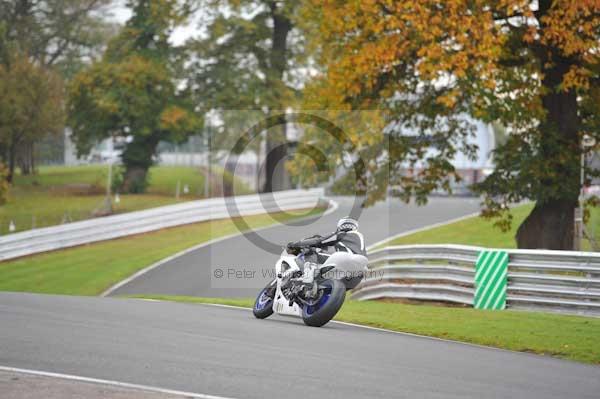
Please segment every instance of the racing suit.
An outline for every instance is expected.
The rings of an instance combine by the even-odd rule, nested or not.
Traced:
[[[335,273],[344,273],[341,275],[331,276],[335,278],[341,278],[348,289],[352,289],[360,282],[364,275],[368,264],[367,253],[363,236],[358,230],[352,230],[348,231],[338,231],[326,237],[316,236],[294,243],[288,244],[288,248],[301,248],[307,246],[317,247],[323,249],[320,252],[308,255],[304,260],[322,264],[325,266],[330,265],[335,266]]]

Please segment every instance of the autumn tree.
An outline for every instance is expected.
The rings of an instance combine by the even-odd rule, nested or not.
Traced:
[[[0,63],[0,146],[6,150],[2,156],[6,159],[8,166],[7,181],[12,182],[15,170],[18,150],[23,143],[35,141],[49,134],[57,134],[61,132],[64,126],[64,113],[62,79],[55,73],[39,65],[25,54],[15,52],[10,59],[10,68]]]
[[[299,3],[291,1],[261,0],[221,1],[208,0],[202,2],[208,23],[206,36],[189,43],[191,54],[196,61],[190,67],[191,75],[194,82],[197,102],[203,109],[216,111],[239,110],[259,111],[265,117],[275,112],[279,113],[294,105],[301,84],[297,70],[303,62],[303,38],[295,23]],[[282,116],[280,124],[266,132],[266,179],[263,191],[275,191],[284,187],[285,176],[275,173],[277,164],[286,157],[288,151],[284,119]],[[225,126],[239,126],[235,113],[220,114],[226,119]]]
[[[494,151],[495,171],[475,189],[484,196],[484,216],[501,216],[500,225],[506,227],[511,220],[506,210],[509,204],[528,199],[535,201],[535,207],[518,229],[517,242],[520,248],[571,249],[573,244],[573,223],[580,185],[579,174],[580,142],[585,133],[600,138],[599,116],[600,70],[600,2],[596,0],[565,1],[557,0],[394,1],[378,0],[355,2],[336,0],[311,0],[307,10],[319,26],[317,40],[320,45],[324,74],[307,92],[309,105],[349,110],[376,109],[387,112],[388,124],[378,138],[368,134],[354,136],[356,149],[368,148],[369,161],[362,178],[369,183],[368,196],[371,201],[382,198],[392,185],[404,200],[414,196],[422,202],[433,189],[450,188],[450,181],[458,177],[450,161],[459,150],[473,157],[475,149],[468,139],[474,129],[467,116],[506,127],[508,139]],[[587,170],[589,176],[597,176],[597,171]],[[415,174],[404,173],[413,167]],[[308,138],[319,142],[318,135]]]
[[[6,68],[10,68],[9,48],[22,54],[27,54],[36,65],[56,71],[67,79],[83,66],[99,55],[107,40],[116,29],[116,24],[109,21],[106,14],[111,0],[0,0],[0,61]],[[16,158],[22,174],[28,174],[34,171],[36,155],[40,146],[40,137],[23,139],[16,150]],[[45,142],[61,145],[64,138],[58,135],[44,137]]]
[[[173,29],[184,21],[189,11],[185,3],[163,0],[157,1],[137,0],[127,2],[134,13],[121,33],[110,42],[103,59],[75,76],[69,87],[69,123],[73,130],[73,138],[80,153],[87,153],[94,144],[106,138],[119,136],[129,138],[121,157],[125,170],[122,180],[122,190],[128,192],[142,192],[146,186],[148,169],[153,163],[157,146],[160,141],[183,141],[191,134],[200,132],[202,119],[194,110],[187,92],[176,75],[178,49],[168,42]]]

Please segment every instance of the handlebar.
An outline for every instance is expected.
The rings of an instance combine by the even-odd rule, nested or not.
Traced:
[[[314,236],[316,237],[312,237],[295,242],[288,243],[288,247],[301,249],[299,248],[313,247],[317,246],[322,242],[323,238],[324,237],[318,236]]]
[[[302,249],[314,247],[315,248],[320,247],[321,243],[337,234],[337,231],[324,237],[319,235],[317,235],[295,242],[291,242],[287,244],[288,251],[296,252]]]

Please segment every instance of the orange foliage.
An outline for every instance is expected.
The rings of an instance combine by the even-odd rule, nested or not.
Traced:
[[[166,130],[174,130],[178,127],[183,123],[184,123],[188,115],[187,111],[177,106],[170,106],[163,111],[160,118],[160,125],[161,129]]]
[[[511,91],[523,88],[514,74],[508,74],[502,60],[517,55],[518,50],[525,52],[536,46],[541,49],[550,47],[564,56],[574,58],[579,65],[564,76],[563,89],[587,88],[592,74],[590,64],[598,64],[600,49],[598,30],[600,23],[600,0],[558,0],[538,22],[532,1],[516,0],[444,0],[399,1],[393,0],[343,1],[339,0],[311,0],[311,6],[316,10],[313,16],[319,18],[320,28],[318,40],[324,42],[322,60],[327,67],[324,84],[320,86],[314,96],[320,103],[335,104],[348,97],[361,97],[363,102],[354,105],[364,108],[377,106],[372,99],[361,95],[367,90],[380,89],[382,75],[387,74],[385,88],[388,94],[406,91],[406,77],[411,74],[422,82],[450,82],[449,86],[469,94],[482,91],[496,96],[509,84]],[[544,72],[531,63],[524,67],[532,80],[541,79]],[[458,99],[453,93],[445,93],[438,102],[452,109]],[[536,92],[526,96],[527,107],[534,108]],[[508,42],[515,39],[515,31],[521,36],[517,46]]]

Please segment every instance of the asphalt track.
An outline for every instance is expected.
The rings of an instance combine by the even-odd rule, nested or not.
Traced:
[[[171,260],[109,293],[113,295],[156,294],[173,295],[185,295],[209,297],[252,297],[267,283],[279,253],[270,253],[241,235],[190,252]],[[372,207],[363,209],[359,217],[360,229],[369,245],[399,233],[473,213],[479,211],[479,198],[440,198],[432,197],[427,206],[407,205],[396,199],[379,203]],[[270,243],[282,245],[317,233],[325,234],[334,230],[338,219],[349,214],[355,201],[348,197],[334,198],[339,205],[337,210],[325,216],[317,218],[308,223],[280,225],[260,231],[259,235]],[[214,273],[217,268],[223,272],[223,277],[216,279]]]
[[[234,398],[290,397],[295,398],[356,398],[373,397],[406,398],[597,398],[600,391],[600,368],[536,355],[511,352],[333,323],[321,328],[305,327],[299,319],[274,316],[265,320],[254,319],[250,311],[212,306],[146,301],[131,299],[55,296],[15,293],[0,293],[0,366],[40,370]]]

